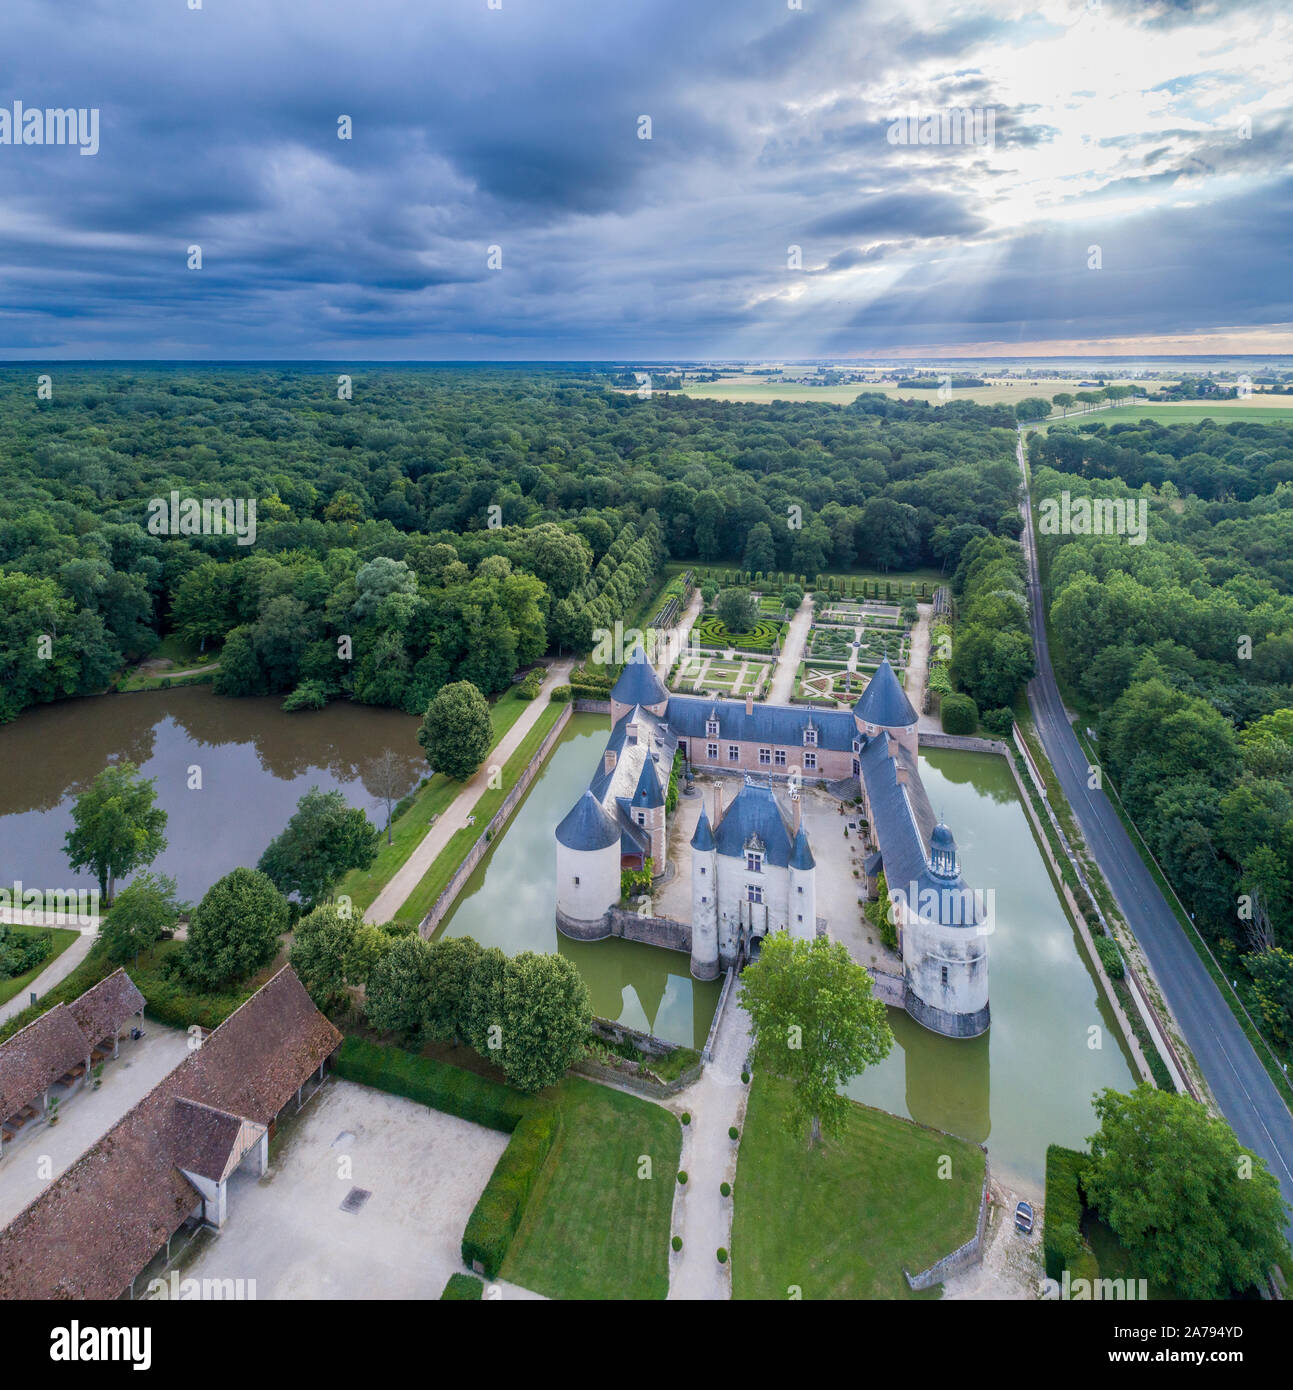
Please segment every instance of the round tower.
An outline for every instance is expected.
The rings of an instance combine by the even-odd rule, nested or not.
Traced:
[[[621,831],[590,791],[586,791],[556,829],[556,913],[558,924],[566,934],[592,940],[607,935],[606,913],[620,898],[620,847]]]
[[[789,862],[789,885],[788,926],[792,938],[811,942],[816,934],[815,864],[806,833],[801,823],[796,833]]]
[[[691,841],[692,857],[692,929],[691,974],[699,980],[713,980],[719,975],[717,853],[710,823],[702,804],[700,817]]]
[[[638,646],[626,663],[610,694],[612,726],[616,725],[626,712],[639,705],[660,717],[664,717],[670,696],[647,659],[644,649]]]

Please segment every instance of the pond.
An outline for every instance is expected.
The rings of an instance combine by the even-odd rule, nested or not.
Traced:
[[[267,845],[282,829],[309,788],[341,789],[350,804],[364,809],[376,823],[384,824],[384,806],[364,784],[373,760],[390,747],[410,787],[430,770],[416,741],[418,719],[393,710],[339,702],[321,711],[283,712],[274,698],[225,699],[200,685],[169,690],[99,696],[33,708],[0,730],[0,884],[20,880],[29,887],[93,888],[89,874],[71,875],[63,847],[74,800],[112,760],[131,760],[154,782],[157,802],[168,814],[167,847],[151,868],[176,878],[181,897],[195,903],[218,878],[240,865],[254,866]]]
[[[574,713],[560,740],[503,833],[468,880],[441,928],[443,934],[472,936],[486,946],[498,946],[510,955],[524,951],[559,952],[572,960],[589,986],[594,1013],[698,1050],[704,1046],[721,987],[719,982],[697,982],[690,976],[688,955],[614,938],[598,942],[576,942],[560,934],[555,927],[555,829],[587,784],[606,743],[607,717]]]
[[[995,931],[989,943],[991,1028],[977,1040],[952,1040],[930,1033],[899,1009],[888,1010],[896,1042],[889,1057],[845,1088],[853,1098],[987,1145],[993,1173],[1025,1191],[1041,1196],[1047,1144],[1056,1143],[1082,1148],[1096,1126],[1091,1093],[1106,1086],[1128,1090],[1136,1080],[1114,1019],[1063,907],[1004,758],[988,754],[926,749],[920,753],[921,774],[932,805],[956,833],[964,876],[971,885],[995,891]]]

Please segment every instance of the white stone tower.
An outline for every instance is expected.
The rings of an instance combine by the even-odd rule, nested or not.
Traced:
[[[719,974],[717,852],[709,820],[702,804],[701,814],[691,841],[692,855],[692,936],[691,973],[696,979],[713,980]]]

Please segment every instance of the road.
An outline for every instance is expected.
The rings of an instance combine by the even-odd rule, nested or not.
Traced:
[[[1029,702],[1042,742],[1087,843],[1145,954],[1162,993],[1221,1110],[1243,1144],[1262,1157],[1279,1180],[1285,1199],[1293,1205],[1293,1118],[1156,883],[1103,790],[1088,788],[1089,762],[1076,737],[1062,703],[1049,656],[1031,510],[1025,493],[1025,528],[1023,537],[1028,567],[1028,594],[1038,673],[1028,685]],[[1024,471],[1023,433],[1016,448],[1020,467]],[[1293,1240],[1293,1219],[1285,1228]]]

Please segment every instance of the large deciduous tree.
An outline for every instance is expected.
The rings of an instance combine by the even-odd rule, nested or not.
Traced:
[[[154,779],[141,778],[134,763],[122,762],[106,767],[77,799],[72,810],[73,828],[65,835],[65,847],[72,869],[89,868],[98,880],[105,905],[112,904],[116,880],[152,862],[166,846],[167,813],[155,805]]]
[[[217,988],[243,979],[273,959],[289,918],[287,903],[266,874],[240,866],[214,883],[192,914],[181,958],[185,975],[204,988]]]
[[[302,903],[314,905],[328,898],[340,879],[352,869],[368,869],[376,858],[379,833],[360,809],[348,807],[341,791],[323,792],[316,786],[298,801],[298,808],[283,831],[264,851],[257,867],[287,896],[296,894]]]
[[[742,975],[742,1005],[750,1015],[755,1031],[754,1062],[792,1084],[792,1102],[787,1118],[792,1132],[808,1136],[810,1147],[820,1143],[822,1134],[838,1133],[851,1103],[838,1092],[847,1080],[889,1055],[893,1040],[882,1002],[874,998],[870,974],[854,962],[843,944],[820,938],[802,942],[780,932],[765,938],[759,957]]]
[[[488,705],[479,689],[468,681],[459,681],[443,687],[429,703],[417,736],[432,768],[456,780],[465,781],[474,774],[490,751],[493,737]]]

